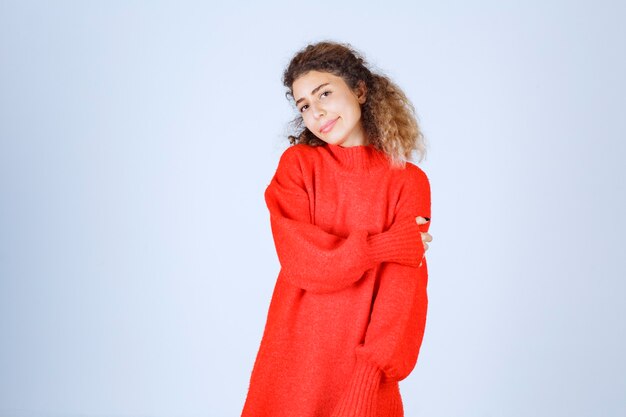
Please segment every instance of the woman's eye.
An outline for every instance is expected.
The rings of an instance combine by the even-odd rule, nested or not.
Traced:
[[[330,94],[332,92],[329,90],[328,90],[324,91],[324,92],[320,94],[320,98],[326,94]],[[308,105],[304,105],[298,110],[301,112],[303,112],[307,106]]]

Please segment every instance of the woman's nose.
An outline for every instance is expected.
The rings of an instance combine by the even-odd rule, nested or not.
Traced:
[[[315,118],[319,118],[325,114],[325,112],[321,107],[317,106],[313,106],[312,110]]]

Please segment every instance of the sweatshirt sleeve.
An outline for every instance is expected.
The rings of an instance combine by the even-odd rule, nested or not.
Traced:
[[[282,153],[276,172],[265,190],[264,196],[270,215],[270,222],[277,255],[281,266],[280,276],[299,288],[318,293],[338,291],[351,285],[362,277],[365,271],[384,261],[401,263],[417,266],[421,260],[423,248],[419,248],[411,242],[421,238],[419,227],[414,219],[405,218],[383,233],[371,234],[366,229],[354,229],[346,237],[329,233],[312,223],[311,206],[306,180],[311,175],[305,176],[297,149],[292,146]]]
[[[351,379],[332,415],[334,417],[375,417],[378,387],[382,381],[401,381],[410,374],[416,365],[424,334],[428,301],[427,292],[428,276],[426,258],[423,258],[421,266],[413,266],[394,263],[386,263],[381,266],[380,285],[373,304],[373,308],[363,343],[356,346],[355,351],[356,360]],[[403,191],[396,216],[405,215],[431,217],[430,208],[430,186],[426,174],[420,169]],[[428,232],[430,226],[429,222],[423,225],[419,225],[422,232]],[[420,237],[420,244],[423,254],[423,245]]]

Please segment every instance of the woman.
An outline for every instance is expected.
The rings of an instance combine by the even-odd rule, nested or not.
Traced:
[[[425,146],[411,104],[402,91],[385,76],[372,73],[361,56],[348,45],[331,42],[320,42],[304,48],[294,56],[283,75],[283,82],[299,113],[295,121],[301,132],[289,137],[292,145],[283,152],[276,171],[264,194],[270,214],[270,223],[281,268],[275,286],[260,347],[252,371],[242,417],[288,417],[404,416],[398,382],[409,375],[416,363],[424,332],[427,306],[427,267],[424,255],[432,238],[428,233],[430,216],[430,186],[426,173],[406,160],[414,149],[425,154]]]

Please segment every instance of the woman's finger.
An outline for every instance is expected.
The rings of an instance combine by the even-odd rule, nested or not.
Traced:
[[[421,216],[417,216],[416,218],[416,222],[419,224],[424,224],[428,223],[429,219],[425,218]]]

